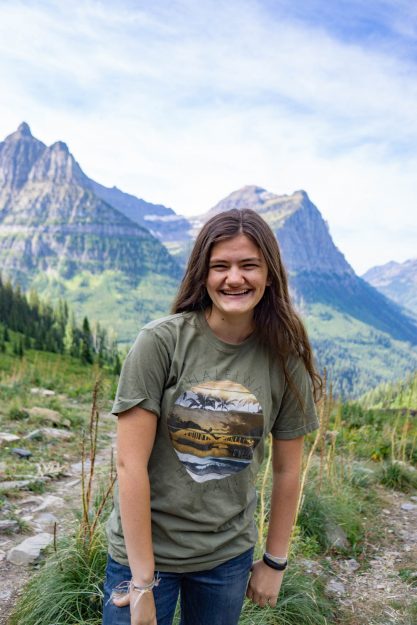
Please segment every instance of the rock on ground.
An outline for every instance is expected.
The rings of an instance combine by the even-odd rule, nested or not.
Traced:
[[[42,532],[25,540],[10,550],[7,555],[7,560],[12,563],[18,565],[25,565],[34,562],[40,555],[42,550],[52,543],[53,537],[51,533]]]

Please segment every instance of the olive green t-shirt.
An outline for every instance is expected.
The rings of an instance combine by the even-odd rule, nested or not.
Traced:
[[[151,507],[153,546],[157,571],[186,572],[212,568],[240,554],[255,544],[257,536],[254,514],[256,505],[255,480],[264,456],[265,440],[270,432],[278,439],[292,439],[316,429],[318,425],[309,377],[300,358],[290,358],[287,363],[288,372],[299,392],[298,398],[290,391],[277,358],[273,359],[254,335],[238,345],[223,342],[213,334],[202,313],[181,313],[152,322],[141,330],[124,363],[112,412],[118,414],[134,406],[140,406],[158,415],[157,434],[148,467],[151,489]],[[108,523],[109,553],[119,563],[128,564],[119,511],[117,487],[114,508]],[[300,398],[304,406],[304,412],[300,406]]]

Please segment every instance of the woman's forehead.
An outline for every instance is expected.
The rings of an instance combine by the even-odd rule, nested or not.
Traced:
[[[263,259],[263,255],[259,247],[254,243],[252,239],[244,234],[239,234],[237,236],[219,241],[213,245],[211,250],[210,259],[221,257],[238,256],[244,258]]]

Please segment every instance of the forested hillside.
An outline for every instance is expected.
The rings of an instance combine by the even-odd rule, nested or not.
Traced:
[[[0,351],[7,352],[7,343],[14,354],[22,356],[26,349],[31,349],[66,354],[78,358],[84,363],[94,363],[110,365],[118,371],[120,364],[115,335],[110,333],[97,322],[90,323],[88,318],[84,317],[81,325],[78,324],[66,301],[61,300],[54,306],[40,298],[36,291],[31,290],[28,295],[22,292],[19,286],[13,287],[10,281],[3,281],[0,274]]]

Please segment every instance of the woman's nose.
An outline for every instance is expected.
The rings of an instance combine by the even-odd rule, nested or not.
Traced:
[[[231,285],[241,285],[244,280],[242,272],[239,267],[230,266],[227,276],[227,283]]]

